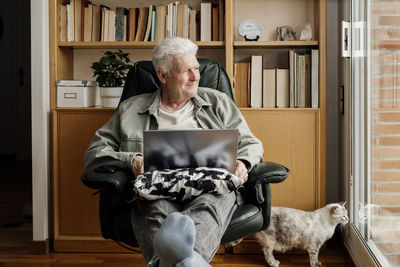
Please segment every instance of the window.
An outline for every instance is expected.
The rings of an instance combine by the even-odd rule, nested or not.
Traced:
[[[360,238],[372,255],[375,261],[383,266],[400,266],[400,260],[400,92],[400,1],[353,0],[351,10],[351,94],[351,113],[350,117],[351,131],[351,174],[349,186],[349,193],[351,201],[351,223]]]

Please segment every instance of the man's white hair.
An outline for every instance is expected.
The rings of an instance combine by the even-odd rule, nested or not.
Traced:
[[[171,69],[172,65],[173,58],[182,56],[191,55],[196,55],[198,50],[198,46],[190,40],[185,38],[177,37],[171,37],[163,40],[158,43],[153,50],[152,57],[152,62],[154,67],[156,71],[160,69],[165,73],[169,73],[170,69]]]

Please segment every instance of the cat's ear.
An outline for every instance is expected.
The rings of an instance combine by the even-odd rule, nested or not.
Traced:
[[[332,214],[336,212],[339,208],[340,207],[336,205],[334,206],[330,209],[330,213]]]
[[[346,201],[341,201],[339,204],[344,207],[346,203]]]

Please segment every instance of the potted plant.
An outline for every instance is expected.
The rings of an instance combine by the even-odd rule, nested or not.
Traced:
[[[100,88],[100,94],[102,102],[102,106],[107,107],[114,107],[118,106],[119,100],[122,93],[123,87],[122,87],[126,78],[128,72],[132,67],[131,62],[128,56],[128,53],[123,53],[120,49],[114,52],[110,51],[106,51],[103,57],[98,61],[92,63],[91,68],[94,70],[93,77],[96,77],[96,80]]]

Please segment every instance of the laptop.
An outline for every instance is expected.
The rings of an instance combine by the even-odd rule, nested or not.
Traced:
[[[238,143],[238,130],[221,130],[219,129],[205,130],[192,129],[194,130],[154,130],[144,131],[143,136],[143,142],[144,170],[145,172],[163,169],[191,168],[202,167],[209,167],[222,168],[234,173],[235,167]]]

